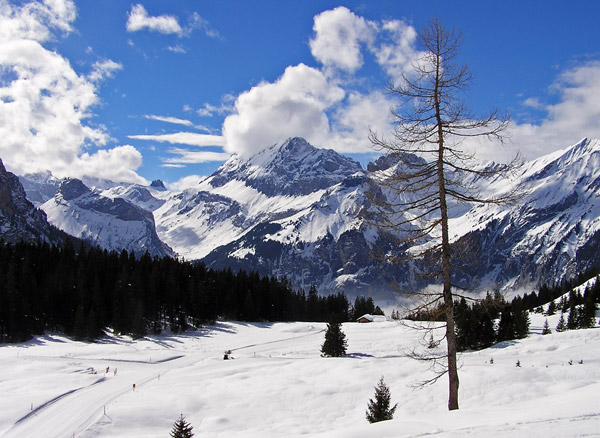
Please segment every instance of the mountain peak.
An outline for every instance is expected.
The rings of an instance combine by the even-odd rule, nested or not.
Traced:
[[[155,189],[160,190],[162,191],[167,189],[166,188],[163,181],[159,179],[155,180],[153,180],[149,186]]]
[[[246,160],[238,156],[233,156],[210,177],[209,181],[212,187],[220,187],[233,180],[243,181],[248,185],[268,196],[282,195],[287,196],[301,196],[330,187],[363,170],[359,163],[330,149],[323,149],[312,146],[303,138],[293,137],[280,144],[276,144],[266,148]]]
[[[92,191],[80,180],[75,178],[66,178],[61,181],[59,188],[59,192],[65,200],[71,200],[79,197]]]

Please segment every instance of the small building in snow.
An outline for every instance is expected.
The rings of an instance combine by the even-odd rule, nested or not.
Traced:
[[[387,318],[383,315],[377,315],[365,314],[356,320],[356,322],[361,323],[381,322],[385,322]]]

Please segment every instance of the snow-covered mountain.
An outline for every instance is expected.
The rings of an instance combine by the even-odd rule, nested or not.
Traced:
[[[492,207],[476,206],[463,215],[454,218],[451,224],[456,234],[470,240],[479,248],[479,257],[475,259],[465,275],[480,280],[483,286],[487,284],[517,287],[541,283],[551,284],[558,280],[570,277],[600,264],[598,250],[600,243],[600,141],[584,139],[578,143],[565,149],[526,163],[516,183],[528,190],[528,194],[516,205]]]
[[[378,189],[374,182],[397,164],[393,157],[382,157],[365,171],[354,161],[329,150],[315,149],[302,139],[293,138],[280,145],[275,145],[248,159],[234,156],[197,188],[176,195],[155,211],[159,236],[187,259],[201,259],[210,266],[238,268],[289,278],[296,288],[316,284],[321,292],[345,291],[348,295],[367,294],[381,298],[394,292],[394,283],[407,288],[421,287],[423,280],[413,274],[418,264],[383,263],[381,255],[402,255],[404,250],[393,237],[368,223],[359,212],[370,208],[371,196],[385,196],[386,192]],[[491,195],[507,190],[507,184],[517,184],[527,188],[527,195],[516,205],[470,207],[459,205],[453,208],[451,225],[454,240],[469,239],[480,251],[457,277],[457,281],[481,288],[522,287],[541,282],[551,283],[597,264],[599,260],[594,250],[599,241],[600,205],[598,201],[600,174],[600,142],[586,139],[564,150],[526,163],[514,181],[473,181],[484,192]]]
[[[315,284],[321,293],[343,291],[350,296],[361,294],[382,298],[391,297],[397,289],[422,287],[424,280],[413,273],[420,268],[418,262],[400,264],[388,261],[407,250],[391,234],[372,225],[362,213],[371,210],[373,197],[385,198],[390,193],[378,186],[377,181],[393,173],[399,161],[392,156],[381,157],[364,171],[358,163],[331,150],[314,148],[303,139],[292,138],[281,144],[274,145],[249,158],[234,155],[195,188],[178,193],[169,192],[159,180],[148,186],[103,183],[102,188],[88,189],[78,180],[67,180],[61,190],[50,175],[41,175],[25,186],[41,199],[56,190],[56,194],[42,205],[52,223],[71,234],[89,238],[107,248],[143,251],[149,247],[154,254],[171,254],[158,238],[185,259],[202,261],[211,267],[254,270],[262,274],[288,278],[296,288]],[[527,188],[527,194],[515,205],[489,206],[452,206],[451,230],[453,239],[467,241],[479,251],[457,276],[456,282],[482,289],[527,287],[540,283],[552,283],[599,264],[596,248],[600,243],[600,141],[585,139],[571,147],[526,163],[512,182],[476,180],[472,183],[487,195],[499,194],[514,183]],[[490,162],[485,166],[500,166]]]
[[[314,283],[323,293],[345,289],[350,294],[361,292],[377,295],[385,283],[389,287],[387,267],[374,262],[374,255],[380,248],[390,244],[378,231],[358,217],[358,211],[370,203],[365,193],[372,183],[360,164],[331,150],[316,149],[301,138],[292,138],[281,144],[272,146],[246,160],[236,154],[194,190],[188,190],[175,196],[154,212],[157,223],[157,230],[162,239],[187,259],[201,259],[211,267],[253,270],[290,279],[295,287],[307,287]]]
[[[50,222],[57,227],[69,234],[89,241],[105,249],[119,251],[126,249],[140,255],[146,252],[153,256],[173,256],[172,250],[160,240],[156,233],[154,219],[152,213],[121,197],[109,197],[104,195],[98,190],[91,190],[79,179],[66,178],[62,180],[54,197],[44,203],[41,207],[46,213]],[[129,193],[144,193],[132,188]],[[143,198],[148,202],[152,200],[148,198]]]

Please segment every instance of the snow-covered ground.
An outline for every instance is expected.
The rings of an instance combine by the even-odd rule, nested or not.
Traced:
[[[432,376],[427,364],[403,357],[403,352],[416,344],[423,335],[395,322],[343,325],[348,341],[348,356],[343,358],[320,358],[325,324],[303,323],[252,324],[221,322],[200,332],[181,335],[149,337],[139,341],[111,336],[94,345],[49,335],[18,346],[0,346],[0,435],[4,437],[166,437],[180,414],[184,415],[198,437],[403,437],[407,436],[542,437],[596,436],[600,435],[600,328],[540,335],[545,317],[533,314],[530,336],[525,340],[506,342],[482,351],[463,353],[460,358],[460,411],[447,412],[447,379],[443,378],[431,386],[416,390],[411,385]],[[390,388],[393,402],[399,403],[394,420],[369,425],[364,416],[367,404],[381,375]],[[234,360],[223,361],[223,351],[231,349]],[[548,318],[553,329],[558,319],[557,315]]]

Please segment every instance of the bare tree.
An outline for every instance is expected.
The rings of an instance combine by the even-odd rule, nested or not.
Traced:
[[[475,116],[469,109],[464,99],[465,92],[471,83],[472,78],[467,67],[457,63],[457,54],[462,42],[462,34],[453,29],[448,31],[435,19],[418,34],[422,50],[411,74],[403,75],[399,83],[390,85],[388,90],[401,99],[401,106],[392,112],[396,126],[390,138],[384,138],[371,130],[369,137],[375,147],[387,154],[393,154],[400,162],[395,174],[386,176],[384,185],[394,194],[393,199],[384,201],[388,210],[392,210],[396,215],[385,224],[403,232],[405,242],[421,249],[412,251],[411,256],[428,260],[429,275],[444,284],[441,292],[423,293],[425,299],[417,309],[438,308],[443,312],[445,321],[445,335],[447,350],[444,355],[445,365],[433,381],[447,373],[449,377],[449,410],[458,409],[458,392],[459,384],[454,316],[453,273],[459,267],[457,253],[449,233],[449,203],[469,203],[500,204],[515,200],[515,193],[510,191],[504,195],[487,197],[480,194],[474,181],[504,175],[510,172],[520,161],[518,155],[510,164],[485,168],[478,166],[473,154],[465,151],[464,139],[480,137],[502,141],[509,121],[508,116],[500,114],[495,110],[482,117]]]

